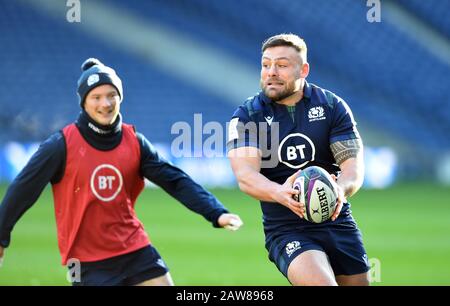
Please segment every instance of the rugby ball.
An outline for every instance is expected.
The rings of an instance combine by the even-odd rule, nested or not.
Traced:
[[[299,195],[294,195],[294,200],[305,203],[305,211],[304,218],[308,221],[314,223],[321,223],[331,218],[335,210],[338,194],[333,179],[325,169],[317,166],[311,166],[302,170],[293,183],[293,188],[300,191]]]

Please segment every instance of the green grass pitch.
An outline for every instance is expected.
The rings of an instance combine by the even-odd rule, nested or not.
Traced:
[[[152,240],[171,270],[172,277],[177,285],[290,285],[267,258],[261,222],[261,211],[258,202],[237,190],[211,190],[229,209],[241,216],[245,224],[241,231],[233,232],[214,228],[200,216],[189,211],[161,190],[148,189],[143,192],[137,203],[137,212]],[[373,285],[450,285],[450,188],[417,183],[397,186],[384,190],[362,190],[351,199],[353,214],[362,231],[369,259],[377,259],[380,265],[380,280]],[[16,225],[11,246],[7,249],[3,266],[0,270],[0,285],[69,285],[65,278],[66,269],[61,266],[57,244],[51,190],[47,188],[39,200]],[[0,199],[6,193],[6,186],[0,186]]]

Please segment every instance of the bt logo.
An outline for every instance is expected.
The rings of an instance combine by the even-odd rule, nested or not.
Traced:
[[[112,184],[115,179],[115,177],[113,176],[99,176],[98,179],[98,186],[100,190],[108,189],[112,189]]]
[[[288,146],[287,149],[287,157],[288,161],[294,160],[298,158],[297,152],[299,152],[300,156],[301,159],[305,159],[304,149],[306,148],[306,145],[298,145],[296,146]]]
[[[115,167],[111,165],[107,164],[102,164],[95,168],[91,177],[90,184],[91,190],[98,199],[102,201],[107,202],[114,200],[121,190],[123,185],[123,179],[121,174],[119,170]]]

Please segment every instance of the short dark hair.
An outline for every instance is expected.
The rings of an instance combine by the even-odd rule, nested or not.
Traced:
[[[298,51],[303,63],[307,62],[307,47],[305,42],[302,38],[295,34],[289,33],[283,33],[270,37],[264,41],[262,45],[261,51],[263,54],[266,49],[279,46],[287,46],[292,47]]]

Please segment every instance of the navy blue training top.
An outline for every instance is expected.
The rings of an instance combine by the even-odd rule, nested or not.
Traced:
[[[262,92],[255,96],[248,99],[234,112],[229,127],[228,151],[241,147],[255,147],[260,149],[263,155],[260,173],[272,181],[283,184],[287,178],[298,170],[314,165],[322,167],[330,173],[338,174],[340,169],[335,160],[330,148],[330,144],[339,141],[360,138],[351,110],[341,98],[329,91],[312,84],[305,82],[303,98],[295,106],[295,110],[290,113],[287,106],[276,103],[269,98]],[[267,202],[261,201],[265,233],[291,226],[299,227],[313,224],[300,218],[285,206]],[[340,216],[350,215],[349,203],[345,203]],[[324,225],[333,221],[328,220],[320,225]]]

